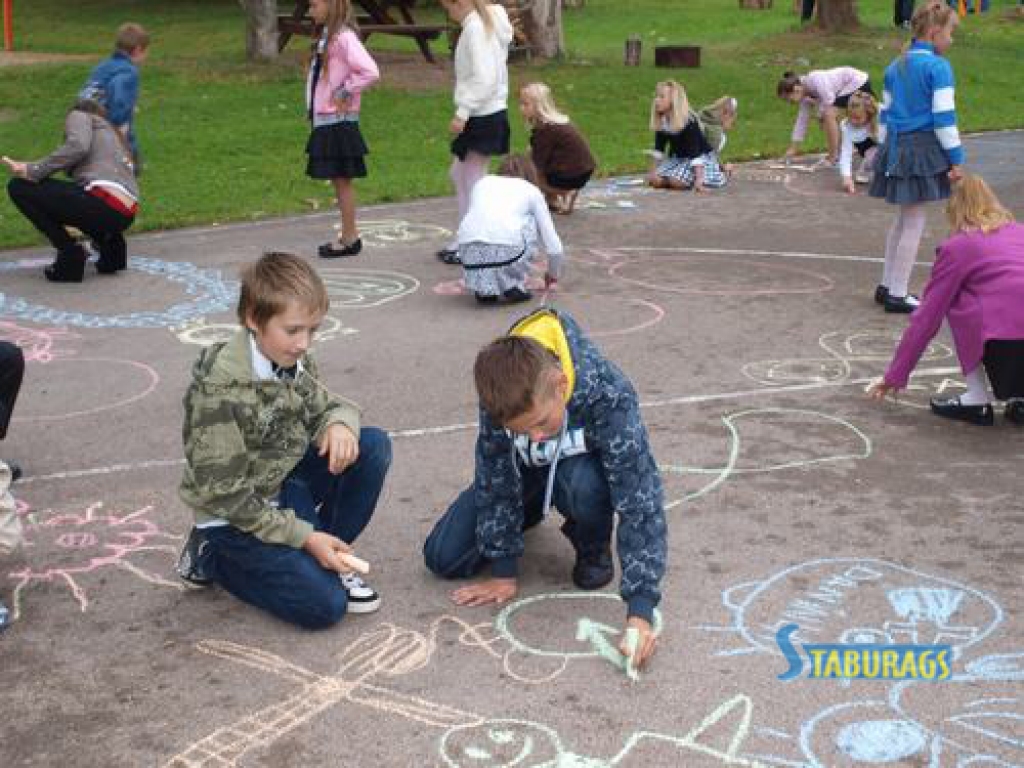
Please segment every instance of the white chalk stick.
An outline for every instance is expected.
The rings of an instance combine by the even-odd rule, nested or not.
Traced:
[[[345,566],[363,575],[369,573],[370,569],[370,564],[365,560],[353,554],[347,553],[339,553],[339,556]]]

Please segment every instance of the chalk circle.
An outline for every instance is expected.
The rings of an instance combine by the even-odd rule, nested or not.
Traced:
[[[128,406],[152,393],[159,382],[159,376],[153,368],[139,361],[111,358],[60,357],[46,364],[45,369],[49,376],[45,387],[38,384],[23,393],[13,422],[48,422],[96,414]],[[94,364],[102,376],[93,378],[106,383],[87,395],[83,391],[82,382],[88,380],[79,370],[82,364]],[[90,407],[61,412],[58,405],[68,403],[88,403]],[[130,380],[134,393],[123,392]],[[71,370],[61,370],[70,365]]]
[[[603,617],[607,616],[606,623],[618,632],[621,619],[620,612],[611,610],[621,606],[621,598],[618,594],[598,592],[594,593],[568,592],[537,595],[515,601],[503,609],[495,618],[495,629],[500,636],[507,640],[513,649],[527,655],[558,658],[565,660],[591,658],[600,654],[593,648],[583,651],[566,651],[561,649],[541,647],[540,641],[534,645],[520,640],[512,630],[512,626],[525,610],[550,601],[572,601],[586,609],[585,602],[591,602],[590,608],[600,608]],[[546,639],[572,638],[576,645],[586,641],[575,641],[578,621],[586,617],[581,613],[558,607],[546,614],[544,623],[536,629]],[[655,610],[654,632],[660,633],[662,626],[661,612]],[[563,628],[555,625],[559,622],[565,622],[569,625]]]
[[[529,721],[506,719],[494,719],[462,725],[451,728],[442,736],[440,750],[444,764],[450,768],[510,768],[517,766],[565,766],[576,765],[585,768],[581,763],[570,763],[565,761],[565,751],[557,733],[549,727]]]
[[[182,343],[202,346],[206,347],[214,344],[228,342],[238,331],[239,327],[238,323],[208,323],[202,317],[198,321],[179,328],[170,329]],[[356,329],[344,327],[340,320],[326,315],[314,336],[314,340],[318,342],[330,341],[337,335],[348,335],[359,333]]]
[[[907,758],[920,753],[927,745],[928,735],[921,727],[912,722],[904,720],[872,720],[849,724],[840,729],[836,737],[837,746],[841,752],[858,761],[873,764],[890,763]]]
[[[795,266],[729,257],[725,254],[709,255],[669,249],[647,252],[641,248],[632,250],[628,258],[608,268],[608,274],[625,283],[655,291],[692,295],[723,296],[746,296],[823,293],[834,288],[834,281],[826,275]],[[643,258],[643,253],[648,253],[651,257]]]
[[[93,328],[157,328],[178,326],[194,318],[215,314],[231,309],[237,301],[238,285],[236,281],[224,281],[219,270],[202,269],[188,262],[171,262],[145,257],[133,257],[129,260],[130,272],[134,271],[163,278],[182,285],[186,294],[195,297],[161,310],[108,315],[69,311],[50,307],[0,293],[0,317],[12,317],[45,325]],[[0,273],[24,268],[26,260],[0,263]],[[36,267],[37,262],[32,259],[31,264]]]
[[[908,758],[926,758],[932,736],[926,729],[912,720],[895,717],[896,713],[886,702],[877,699],[830,706],[804,723],[800,735],[800,747],[812,765],[827,766],[831,768],[853,768],[866,765],[903,765]]]
[[[342,306],[348,308],[363,308],[379,306],[415,292],[420,284],[417,279],[407,274],[384,270],[354,269],[333,267],[319,269],[334,307]]]
[[[372,221],[360,221],[360,235],[366,245],[371,246],[381,247],[396,243],[408,243],[433,238],[446,238],[451,236],[451,231],[441,226],[430,224],[409,222],[402,220],[376,220]]]

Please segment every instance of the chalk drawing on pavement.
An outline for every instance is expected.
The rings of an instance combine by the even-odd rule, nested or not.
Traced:
[[[160,328],[180,325],[193,318],[216,314],[233,308],[237,300],[238,282],[224,280],[219,270],[203,269],[188,262],[172,262],[146,257],[131,257],[129,277],[132,271],[159,277],[182,286],[185,293],[193,298],[173,305],[163,310],[150,310],[119,314],[92,314],[35,304],[25,299],[0,293],[0,316],[38,323],[42,325],[90,328]],[[0,262],[0,273],[23,267],[22,261]]]
[[[333,307],[356,308],[376,307],[414,293],[420,287],[420,282],[413,276],[403,273],[385,270],[355,269],[336,267],[325,267],[318,270],[325,283]]]
[[[451,231],[443,227],[431,224],[392,219],[359,221],[360,236],[366,246],[373,247],[385,247],[397,243],[410,243],[430,239],[448,238],[452,235]],[[340,230],[340,224],[336,224],[335,228]]]
[[[238,331],[239,327],[238,323],[224,323],[210,322],[203,318],[199,318],[182,326],[168,329],[183,343],[205,346],[229,341]],[[352,335],[359,332],[354,328],[344,326],[341,320],[330,316],[325,316],[318,330],[314,335],[314,340],[319,343],[328,342],[340,336]]]
[[[30,512],[23,517],[24,543],[28,563],[7,573],[7,577],[14,582],[12,611],[15,619],[19,618],[28,588],[38,584],[60,584],[66,586],[84,613],[89,605],[89,592],[82,578],[102,571],[121,570],[149,583],[178,590],[185,589],[180,582],[169,580],[133,561],[130,556],[154,552],[166,554],[169,566],[176,557],[180,537],[162,530],[147,517],[153,508],[148,506],[123,514],[104,511],[103,502],[95,502],[81,512],[54,514],[44,517]]]
[[[771,472],[833,462],[844,462],[868,458],[872,452],[872,443],[869,437],[853,424],[839,417],[811,410],[782,408],[762,408],[729,413],[721,417],[728,439],[725,458],[718,466],[702,467],[672,463],[661,464],[660,468],[668,475],[710,477],[701,487],[665,503],[666,510],[708,494],[736,475]],[[755,445],[770,438],[775,444],[763,459],[745,456],[740,423],[747,423],[760,439],[747,441]]]

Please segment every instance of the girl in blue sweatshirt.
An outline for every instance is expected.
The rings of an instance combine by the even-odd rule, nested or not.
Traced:
[[[909,280],[926,220],[926,202],[950,198],[950,182],[959,181],[964,155],[957,128],[954,104],[954,80],[951,65],[943,56],[952,44],[952,36],[959,19],[955,11],[942,0],[926,0],[914,13],[911,23],[913,38],[907,50],[890,64],[885,72],[879,131],[882,147],[875,161],[876,172],[868,193],[899,206],[896,218],[887,236],[883,277],[875,293],[876,302],[883,304],[886,312],[912,313],[919,301],[908,293]]]

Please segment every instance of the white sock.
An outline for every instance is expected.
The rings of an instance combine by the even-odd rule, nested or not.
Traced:
[[[959,399],[961,405],[985,405],[990,403],[991,399],[988,390],[988,383],[983,366],[979,366],[964,376],[967,386],[967,392],[961,395]]]

